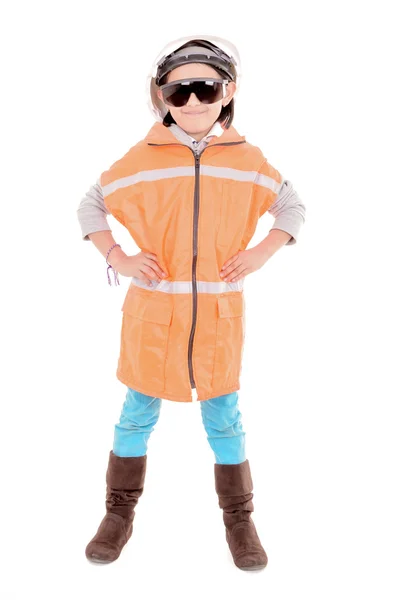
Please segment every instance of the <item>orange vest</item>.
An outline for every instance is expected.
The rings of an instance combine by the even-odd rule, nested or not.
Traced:
[[[121,340],[117,377],[124,384],[144,394],[180,402],[192,402],[192,389],[196,390],[197,400],[202,401],[239,390],[245,331],[245,302],[243,288],[244,278],[233,282],[224,282],[219,274],[224,263],[240,250],[244,250],[254,234],[259,217],[264,214],[276,199],[283,181],[281,174],[270,165],[259,148],[249,143],[231,126],[218,137],[213,137],[198,156],[189,146],[179,142],[170,130],[160,122],[156,122],[145,137],[101,175],[100,179],[106,207],[115,218],[126,227],[141,251],[156,253],[160,265],[169,275],[151,286],[139,278],[133,277],[123,302]]]

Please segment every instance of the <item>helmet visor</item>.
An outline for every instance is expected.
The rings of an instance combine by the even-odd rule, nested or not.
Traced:
[[[207,78],[196,78],[177,80],[160,86],[164,103],[169,106],[180,107],[186,105],[192,93],[194,93],[200,102],[204,104],[213,104],[220,100],[224,97],[224,84],[228,84],[230,80],[224,79]]]

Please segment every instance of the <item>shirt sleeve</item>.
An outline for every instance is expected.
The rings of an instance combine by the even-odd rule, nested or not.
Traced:
[[[87,235],[98,231],[111,230],[107,220],[107,217],[110,213],[105,205],[100,179],[98,179],[94,185],[90,187],[86,194],[81,200],[77,212],[79,222],[81,227],[82,239],[85,241],[91,241]]]
[[[271,229],[279,229],[284,231],[292,236],[285,245],[292,245],[296,243],[299,235],[300,230],[305,221],[305,215],[306,209],[304,203],[302,202],[290,181],[283,179],[282,185],[276,198],[273,204],[269,207],[268,211],[275,219]]]

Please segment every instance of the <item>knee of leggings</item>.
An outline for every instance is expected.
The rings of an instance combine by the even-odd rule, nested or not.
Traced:
[[[127,421],[135,426],[139,428],[141,427],[145,428],[152,427],[157,423],[160,415],[161,403],[161,399],[154,397],[146,396],[142,394],[138,395],[133,389],[128,393],[122,409],[120,421]]]
[[[219,435],[225,437],[241,435],[245,433],[240,415],[232,420],[208,421],[203,416],[203,423],[204,427],[208,434],[212,436]]]

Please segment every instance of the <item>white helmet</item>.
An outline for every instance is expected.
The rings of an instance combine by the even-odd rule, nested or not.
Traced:
[[[174,68],[182,64],[197,62],[203,62],[224,71],[228,78],[236,83],[235,97],[239,89],[241,77],[241,62],[239,53],[235,45],[227,40],[216,36],[202,35],[190,35],[178,39],[169,43],[163,48],[154,61],[150,72],[147,77],[145,90],[147,102],[150,110],[156,120],[162,122],[168,111],[157,95],[158,83],[160,77]],[[175,52],[184,44],[193,40],[206,41],[214,46],[208,46],[209,49],[199,46],[194,46],[195,54],[189,55],[186,48],[179,53]],[[168,56],[174,52],[174,57]],[[164,60],[168,57],[168,61]]]

